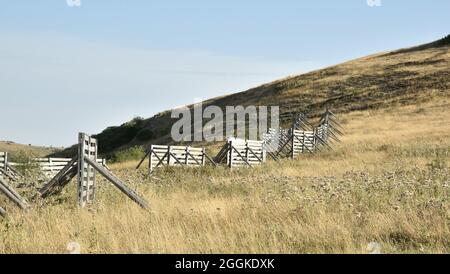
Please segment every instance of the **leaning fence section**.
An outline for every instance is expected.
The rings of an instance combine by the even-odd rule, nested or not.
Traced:
[[[53,177],[54,176],[64,168],[72,159],[68,158],[41,158],[37,159],[34,159],[34,163],[35,161],[40,167],[44,174],[49,177]],[[101,164],[106,167],[107,167],[106,159],[96,159],[97,163]]]
[[[61,171],[39,190],[40,196],[44,198],[60,193],[62,189],[66,187],[75,176],[77,176],[77,193],[79,206],[84,207],[92,203],[95,199],[96,181],[96,177],[97,173],[101,175],[127,196],[142,207],[147,209],[149,206],[146,200],[117,177],[109,170],[97,162],[97,151],[98,143],[96,139],[84,133],[80,133],[79,136],[78,151],[77,156],[72,159]]]
[[[4,173],[7,169],[7,162],[8,154],[5,152],[0,152],[0,177],[3,176],[3,171]]]
[[[229,168],[242,167],[252,167],[260,165],[266,162],[267,156],[263,141],[246,140],[242,139],[231,138],[227,142],[222,148],[214,160],[217,163],[222,163],[226,164]]]
[[[46,177],[51,178],[55,176],[62,170],[64,169],[64,167],[68,165],[72,160],[71,158],[34,158],[36,159],[32,159],[31,163],[35,164],[40,168],[42,172]],[[97,163],[101,164],[105,167],[107,167],[107,164],[106,159],[96,159]],[[18,163],[10,162],[9,164],[16,167],[19,166],[23,165],[22,163]]]
[[[13,167],[9,161],[8,153],[6,152],[0,152],[0,178],[9,179],[7,180],[15,181],[19,178],[22,176],[17,171],[14,167]]]
[[[317,126],[315,126],[310,122],[305,114],[297,114],[290,129],[269,129],[268,133],[263,136],[264,146],[270,156],[275,160],[282,158],[295,158],[306,153],[314,153],[322,150],[323,149],[331,149],[331,144],[334,142],[339,142],[342,135],[342,128],[335,116],[331,111],[327,110],[324,114],[320,116],[320,120]]]
[[[292,136],[291,144],[292,146],[292,158],[295,158],[300,155],[306,153],[313,153],[317,148],[317,141],[315,137],[315,132],[313,131],[307,131],[297,130],[293,129]]]

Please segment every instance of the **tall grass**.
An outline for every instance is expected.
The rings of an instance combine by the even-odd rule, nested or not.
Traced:
[[[0,253],[65,253],[70,242],[80,243],[82,253],[346,253],[368,253],[368,243],[378,242],[383,253],[450,253],[449,207],[450,203],[450,171],[449,167],[450,129],[447,118],[450,113],[447,101],[419,106],[426,111],[417,112],[417,107],[401,107],[394,113],[382,111],[371,112],[367,111],[354,112],[345,116],[346,135],[341,145],[336,145],[334,150],[314,156],[305,156],[293,161],[270,163],[260,168],[235,170],[231,171],[223,167],[199,169],[162,169],[149,178],[145,169],[134,170],[135,162],[131,161],[111,165],[115,173],[150,201],[151,211],[144,211],[103,180],[98,181],[97,203],[86,209],[77,209],[74,183],[65,189],[62,194],[45,201],[36,200],[34,209],[27,213],[20,212],[8,203],[9,218],[0,220]],[[31,196],[24,188],[19,190]]]

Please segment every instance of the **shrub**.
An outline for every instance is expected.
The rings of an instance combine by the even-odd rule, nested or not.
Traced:
[[[147,141],[154,138],[154,135],[153,131],[147,128],[138,132],[138,133],[136,137],[139,141]]]

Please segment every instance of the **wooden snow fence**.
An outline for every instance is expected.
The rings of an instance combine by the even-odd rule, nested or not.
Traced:
[[[49,177],[53,177],[63,169],[72,159],[68,158],[38,158],[32,160],[36,163],[37,163],[45,175],[45,176]],[[106,159],[97,159],[97,163],[101,164],[105,167],[108,168],[106,163]]]
[[[207,161],[215,165],[217,164],[206,154],[206,148],[200,148],[181,146],[153,145],[151,145],[149,152],[146,154],[137,167],[137,169],[140,167],[147,157],[149,158],[149,171],[151,175],[157,168],[167,166],[202,167],[206,165]]]
[[[4,152],[0,152],[0,178],[3,178],[5,176],[7,169],[7,162],[8,154]]]
[[[244,140],[242,139],[230,138],[215,158],[216,163],[225,163],[228,167],[232,169],[238,167],[252,167],[262,165],[267,159],[266,155],[266,151],[264,148],[264,141]]]
[[[295,158],[302,154],[309,153],[315,153],[324,149],[333,149],[330,145],[333,141],[339,142],[339,137],[343,135],[341,130],[342,128],[338,122],[335,115],[331,111],[327,110],[321,117],[318,126],[315,126],[310,123],[305,114],[297,114],[290,129],[269,129],[269,132],[263,136],[264,143],[269,155],[275,160],[282,158]]]
[[[15,190],[2,178],[0,178],[0,193],[2,193],[12,202],[16,205],[23,210],[27,210],[29,207],[28,202]],[[6,217],[6,212],[1,206],[0,209],[0,216],[4,217],[5,215]]]
[[[36,158],[32,160],[31,164],[32,163],[37,165],[42,171],[44,175],[48,178],[52,178],[62,170],[72,159],[70,158]],[[109,169],[106,163],[106,159],[97,159],[97,162],[101,164],[106,168]],[[16,167],[23,165],[22,163],[9,163],[11,166]]]
[[[313,131],[305,131],[297,130],[293,129],[292,137],[291,140],[291,144],[292,158],[295,158],[301,154],[308,153],[314,153],[316,150],[316,145],[315,132]]]
[[[78,154],[75,158],[71,159],[69,163],[63,168],[39,191],[42,198],[46,198],[50,196],[58,193],[77,175],[77,191],[78,203],[81,208],[93,202],[95,198],[96,182],[96,174],[98,173],[110,182],[131,199],[145,209],[149,208],[147,201],[140,196],[100,163],[98,163],[97,152],[98,141],[87,134],[81,133],[79,135]]]
[[[4,152],[0,152],[0,178],[7,179],[13,181],[17,181],[17,179],[21,177],[21,176],[8,160],[8,153]]]

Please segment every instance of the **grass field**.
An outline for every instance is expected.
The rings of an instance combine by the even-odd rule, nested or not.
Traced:
[[[335,144],[335,150],[312,156],[304,156],[294,161],[285,161],[280,164],[270,163],[261,168],[230,171],[224,168],[186,169],[161,170],[152,178],[147,178],[145,169],[134,171],[135,161],[112,165],[114,172],[144,195],[151,202],[151,212],[145,212],[104,181],[99,182],[97,203],[88,209],[77,209],[74,183],[59,196],[46,201],[35,201],[33,210],[27,213],[20,212],[1,198],[0,203],[10,211],[9,219],[0,220],[0,253],[66,253],[68,243],[75,242],[81,244],[81,253],[369,253],[368,244],[372,242],[380,243],[382,253],[450,253],[450,171],[449,167],[450,149],[450,98],[438,97],[427,103],[376,110],[354,111],[340,116],[346,132],[341,144]],[[31,198],[30,186],[40,186],[35,182],[30,182],[18,190]]]
[[[0,150],[1,152],[5,152],[12,153],[11,158],[12,156],[15,161],[14,157],[19,158],[22,156],[31,157],[43,157],[61,150],[61,148],[54,148],[37,146],[29,145],[18,144],[16,143],[5,141],[0,141]]]

